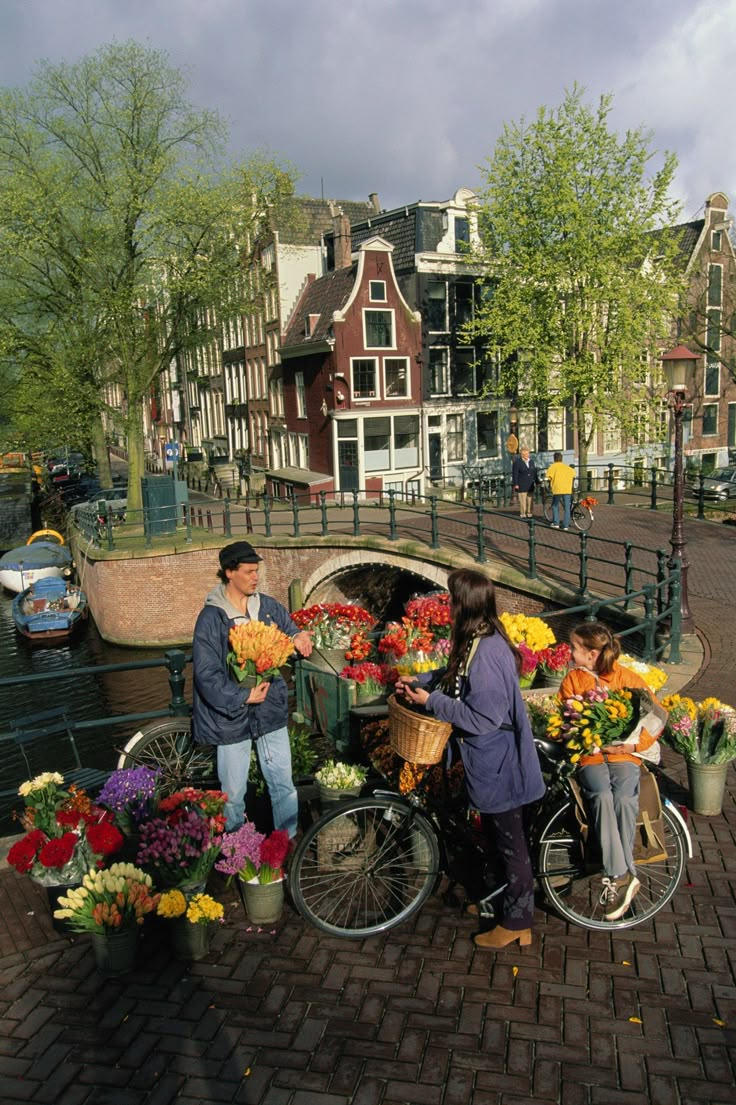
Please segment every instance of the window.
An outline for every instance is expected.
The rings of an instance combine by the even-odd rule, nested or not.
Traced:
[[[460,283],[455,285],[455,324],[457,328],[461,327],[472,322],[474,317],[474,285],[465,283]]]
[[[409,387],[409,363],[407,358],[384,358],[384,393],[386,398],[401,398],[406,397],[410,394]]]
[[[298,452],[298,466],[305,470],[309,468],[309,436],[306,434],[299,434],[297,438]]]
[[[719,264],[710,264],[708,274],[708,307],[720,307],[722,303],[722,266]]]
[[[454,222],[455,242],[455,252],[468,252],[470,244],[470,228],[469,219],[466,217],[455,216]]]
[[[365,348],[394,348],[393,325],[393,311],[389,310],[382,311],[366,309],[364,313],[364,342]]]
[[[295,372],[295,383],[297,410],[297,418],[307,418],[306,405],[306,400],[304,380],[304,376],[302,372]]]
[[[450,391],[449,384],[449,350],[445,347],[435,347],[429,349],[429,358],[430,394],[433,396],[448,395]]]
[[[474,348],[456,349],[455,357],[454,392],[458,395],[475,394],[477,390],[475,368],[475,361],[476,357]]]
[[[718,403],[713,404],[705,404],[703,407],[703,423],[702,432],[703,436],[712,436],[718,434]]]
[[[552,407],[547,409],[546,444],[546,449],[550,451],[562,451],[565,449],[566,431],[566,413],[565,408],[560,407],[558,408]]]
[[[386,302],[386,284],[384,281],[374,280],[369,281],[369,297],[371,302]]]
[[[620,428],[614,423],[607,421],[603,433],[603,453],[610,453],[618,452],[620,448],[621,438]]]
[[[707,321],[706,344],[709,350],[716,353],[720,351],[721,347],[721,309],[708,309],[707,316]]]
[[[736,403],[728,403],[728,410],[727,435],[727,445],[729,449],[736,448]]]
[[[363,424],[364,442],[364,463],[366,472],[390,469],[390,447],[391,425],[390,417],[367,418]]]
[[[463,461],[465,452],[464,431],[464,416],[461,414],[449,414],[446,418],[446,442],[447,444],[446,453],[448,461]]]
[[[517,434],[521,446],[529,448],[533,452],[535,448],[535,444],[537,440],[537,412],[536,408],[524,408],[519,410],[518,415],[518,423]]]
[[[351,363],[353,398],[358,399],[377,398],[377,361],[371,357],[365,359],[353,359]]]
[[[447,317],[447,285],[445,281],[439,282],[435,281],[428,284],[426,314],[428,330],[432,332],[447,332],[449,328]]]
[[[709,361],[706,366],[705,371],[705,395],[712,396],[718,396],[720,393],[720,363],[716,361]]]
[[[487,412],[477,412],[476,418],[477,422],[478,457],[493,457],[498,456],[499,452],[498,434],[499,424],[498,410]]]
[[[711,237],[711,250],[714,252],[720,252],[722,248],[722,231],[717,230],[712,232]]]
[[[270,385],[270,404],[272,417],[284,417],[284,401],[283,382],[281,378],[271,380]]]
[[[394,418],[394,468],[397,469],[417,466],[419,458],[419,418],[415,415],[408,416],[398,416]]]

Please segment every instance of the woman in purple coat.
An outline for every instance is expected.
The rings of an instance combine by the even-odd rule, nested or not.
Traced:
[[[451,573],[448,580],[453,627],[448,664],[437,689],[430,691],[404,678],[397,683],[397,692],[438,718],[452,724],[464,766],[470,805],[480,811],[484,834],[497,851],[508,884],[501,903],[499,922],[493,929],[475,936],[476,947],[495,950],[517,940],[522,945],[530,944],[534,902],[534,881],[524,826],[524,807],[542,797],[545,789],[531,730],[518,682],[519,658],[497,615],[494,585],[489,578],[477,570],[461,569]]]

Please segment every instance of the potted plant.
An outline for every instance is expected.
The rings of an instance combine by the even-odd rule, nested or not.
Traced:
[[[328,806],[352,796],[358,796],[366,780],[367,772],[365,768],[330,759],[315,773],[315,779],[317,783],[320,801],[323,810]]]
[[[538,658],[539,654],[531,649],[523,640],[517,646],[518,651],[521,659],[521,666],[519,672],[519,684],[522,689],[526,689],[531,688],[537,675],[538,669]]]
[[[248,686],[256,686],[281,675],[283,668],[294,651],[294,646],[290,637],[273,625],[267,625],[255,620],[237,624],[230,629],[229,634],[230,649],[227,659],[231,672],[236,679]]]
[[[347,665],[340,673],[341,678],[354,681],[355,685],[357,705],[378,704],[386,702],[387,689],[396,682],[398,675],[396,669],[386,664],[377,664],[369,661],[365,661],[354,665]]]
[[[151,874],[158,886],[165,888],[176,886],[188,897],[204,890],[207,878],[219,854],[225,820],[223,811],[226,797],[221,791],[203,791],[192,788],[185,788],[159,800],[156,807],[155,816],[141,822],[137,864]]]
[[[661,704],[670,712],[663,736],[664,741],[681,754],[686,761],[693,813],[714,817],[721,813],[728,765],[736,756],[736,710],[712,697],[696,702],[691,698],[675,694],[664,698]]]
[[[541,650],[536,654],[538,667],[542,677],[543,685],[550,687],[558,687],[561,683],[568,671],[571,663],[571,650],[569,645],[563,641],[555,645]]]
[[[49,904],[53,912],[60,892],[71,886],[79,885],[90,867],[99,865],[123,847],[123,836],[112,822],[112,814],[91,801],[85,791],[72,785],[67,790],[63,786],[63,777],[58,773],[46,772],[20,785],[19,794],[24,799],[25,807],[19,821],[28,832],[11,846],[7,858],[9,864],[46,888]],[[66,925],[54,924],[61,931],[67,931]]]
[[[400,622],[391,622],[387,624],[384,634],[378,644],[378,651],[390,665],[394,666],[399,674],[413,674],[435,669],[441,665],[441,660],[434,652],[435,639],[432,630],[426,621],[404,616]]]
[[[155,911],[161,895],[153,892],[152,878],[140,869],[129,863],[117,863],[105,870],[90,869],[84,877],[80,886],[69,888],[65,895],[60,896],[55,916],[75,932],[87,932],[91,934],[96,963],[99,970],[106,975],[121,974],[131,969],[135,959],[140,929],[146,915]]]
[[[275,830],[267,835],[258,832],[252,822],[246,821],[240,830],[223,835],[221,849],[222,856],[216,864],[216,869],[229,877],[229,881],[235,878],[245,908],[251,921],[256,924],[266,924],[275,922],[280,918],[283,908],[284,895],[283,884],[285,862],[290,849],[290,842],[287,831]]]
[[[359,634],[365,639],[365,633],[374,626],[376,619],[369,611],[362,607],[351,603],[319,603],[293,612],[292,619],[299,628],[310,633],[314,650],[309,662],[337,674],[344,665],[346,650],[350,650],[356,638]]]
[[[178,888],[171,888],[161,895],[156,911],[158,916],[171,920],[172,941],[175,955],[180,959],[193,960],[201,959],[208,953],[213,923],[224,922],[224,906],[208,894],[198,893],[188,900]]]

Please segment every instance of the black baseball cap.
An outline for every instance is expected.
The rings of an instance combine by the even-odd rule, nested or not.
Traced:
[[[242,563],[256,563],[262,561],[263,558],[258,554],[251,544],[245,541],[236,541],[222,548],[219,553],[219,560],[221,568],[227,568],[232,569]]]

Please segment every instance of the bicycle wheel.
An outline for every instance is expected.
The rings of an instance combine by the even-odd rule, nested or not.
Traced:
[[[353,800],[337,807],[311,826],[297,846],[288,873],[289,888],[295,906],[303,917],[324,933],[351,938],[361,938],[382,933],[400,924],[416,913],[432,892],[440,871],[439,848],[435,831],[427,818],[399,799],[376,797]]]
[[[642,886],[624,916],[612,922],[605,919],[601,902],[601,870],[591,873],[586,870],[581,840],[572,805],[569,801],[555,813],[543,831],[539,846],[537,876],[548,900],[565,919],[586,928],[601,930],[625,929],[640,924],[657,914],[674,895],[684,872],[686,851],[681,827],[667,808],[663,805],[665,859],[637,865],[637,875]]]
[[[205,789],[216,789],[220,786],[217,777],[214,748],[193,743],[191,733],[191,720],[188,716],[168,719],[155,720],[145,724],[128,741],[118,759],[117,768],[145,766],[160,770],[162,774],[162,788],[165,793],[170,793],[185,785],[191,785]]]
[[[588,531],[593,521],[593,516],[591,510],[577,502],[575,502],[572,507],[571,514],[572,522],[579,531],[584,532]]]

